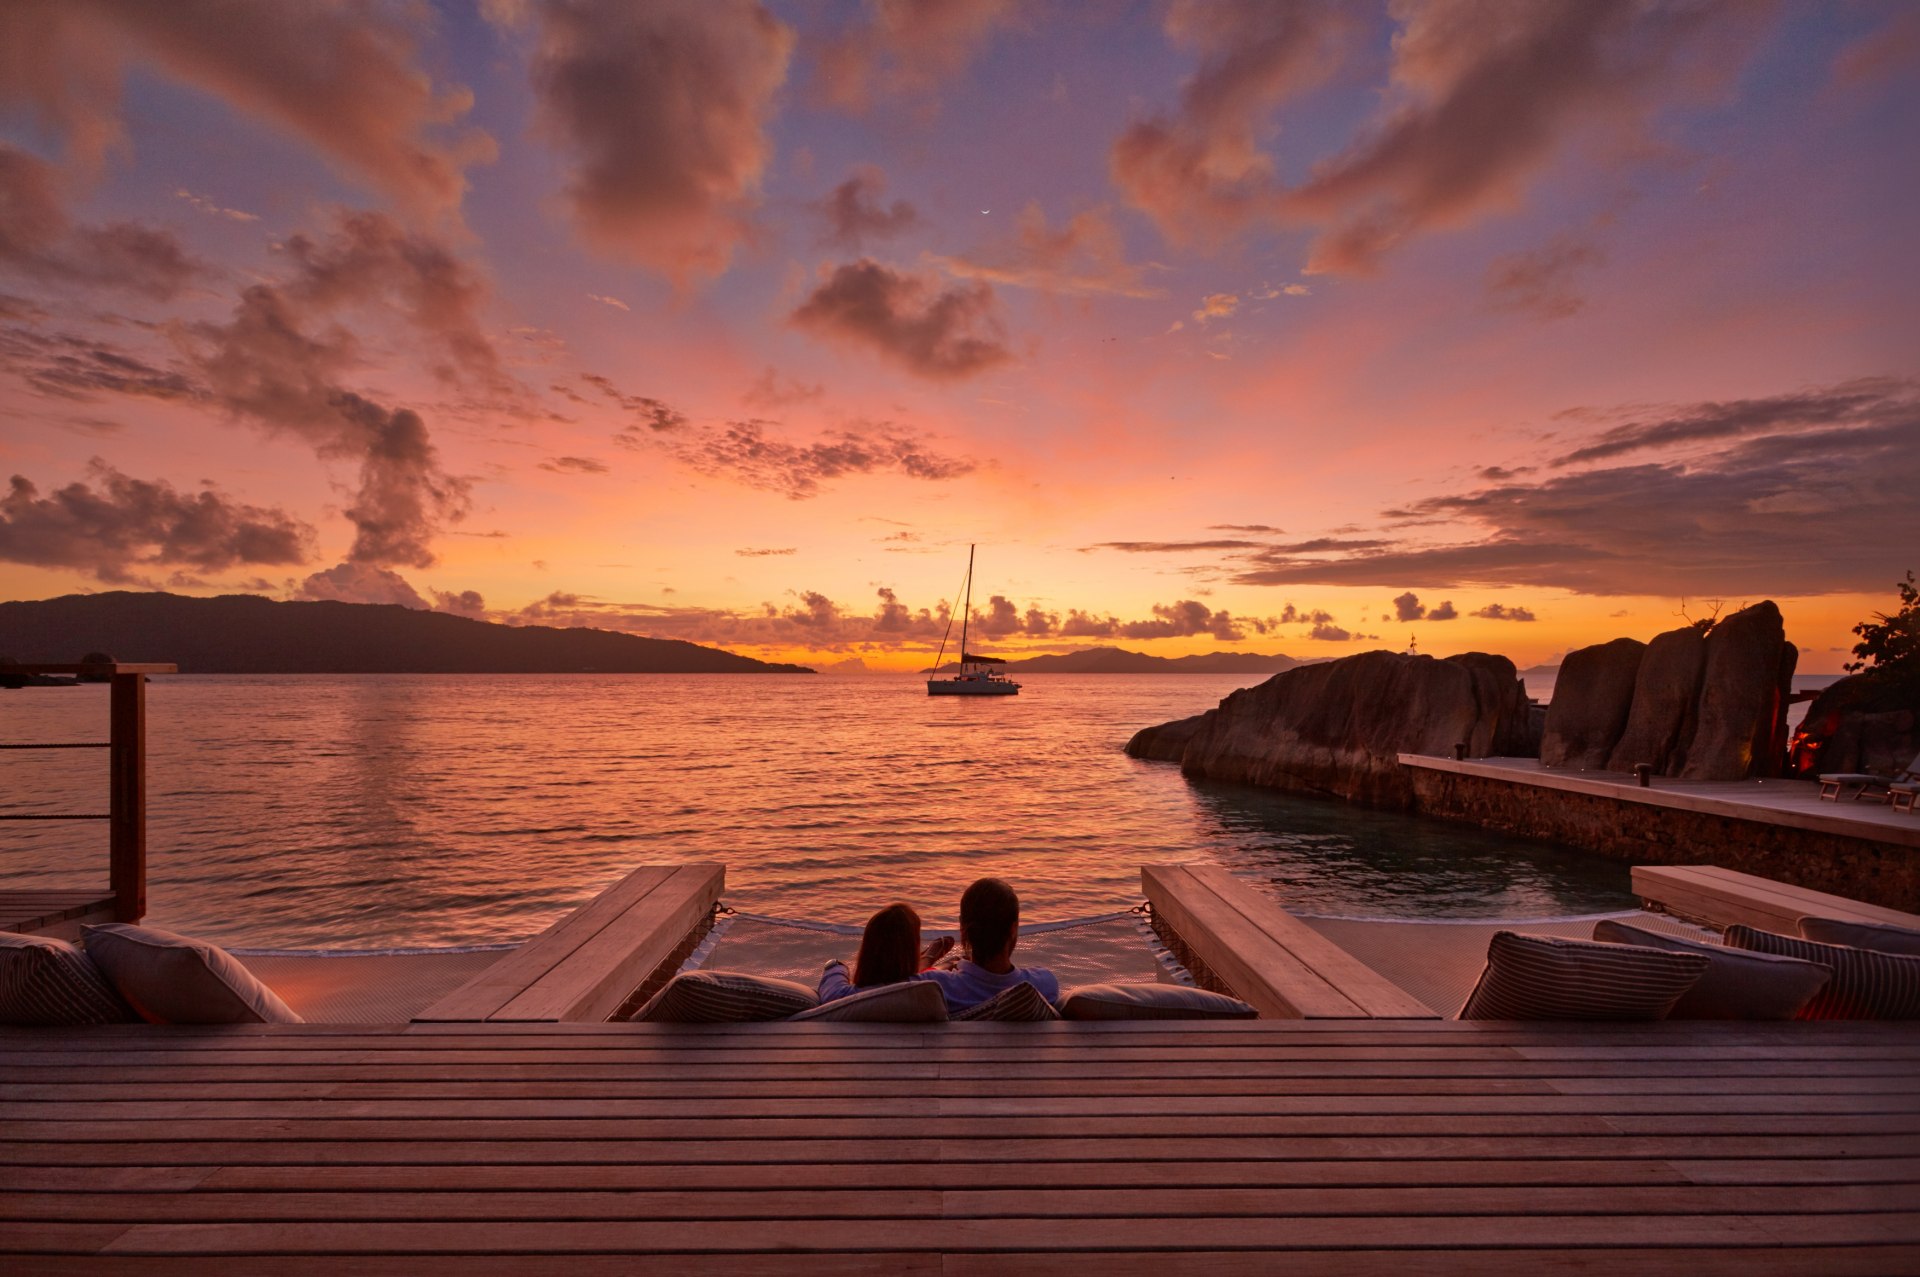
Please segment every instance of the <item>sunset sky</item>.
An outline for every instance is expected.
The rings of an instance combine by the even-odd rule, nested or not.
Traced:
[[[1374,647],[1501,651],[1521,664],[1773,597],[1809,672],[1832,671],[1920,549],[1920,5],[1713,0],[1071,4],[1063,0],[298,2],[13,0],[0,8],[0,480],[0,598],[119,588],[398,602],[502,620],[604,626],[820,665],[925,666],[976,541],[976,647],[1007,656],[1108,643],[1168,655],[1223,649],[1328,657]]]

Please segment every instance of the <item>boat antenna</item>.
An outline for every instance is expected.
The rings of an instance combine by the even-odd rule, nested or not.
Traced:
[[[970,598],[971,578],[973,570],[975,546],[970,543],[969,552],[969,560],[965,588],[965,599],[962,612],[963,632],[960,656],[960,662],[963,670],[968,660],[968,624],[970,620]]]

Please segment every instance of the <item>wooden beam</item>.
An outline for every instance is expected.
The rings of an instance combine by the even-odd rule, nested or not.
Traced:
[[[145,672],[115,672],[110,679],[110,791],[109,834],[110,856],[109,885],[115,900],[115,921],[137,924],[146,914],[147,843],[146,838],[146,745]]]
[[[686,865],[651,865],[639,867],[416,1017],[416,1022],[532,1021],[545,1022],[605,1020],[716,903],[724,886],[724,865],[702,863]]]
[[[179,672],[177,665],[169,663],[121,662],[86,663],[51,663],[37,662],[18,664],[7,668],[11,673],[57,675],[171,674]]]
[[[1789,936],[1797,934],[1796,920],[1808,915],[1869,924],[1920,929],[1920,916],[1715,866],[1633,866],[1631,876],[1634,893],[1657,909],[1722,930],[1736,922]]]
[[[1143,890],[1154,909],[1212,971],[1265,1016],[1292,1019],[1438,1018],[1430,1009],[1318,933],[1216,866],[1142,866]]]

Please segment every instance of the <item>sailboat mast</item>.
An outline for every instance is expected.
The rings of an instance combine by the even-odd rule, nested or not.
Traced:
[[[963,606],[963,635],[960,662],[964,670],[966,664],[968,648],[967,644],[968,624],[970,617],[970,598],[971,578],[973,570],[975,546],[970,543],[969,552],[969,566],[966,581]]]

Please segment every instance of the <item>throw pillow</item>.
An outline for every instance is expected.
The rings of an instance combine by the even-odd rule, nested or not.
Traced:
[[[1520,934],[1502,930],[1490,940],[1486,965],[1457,1018],[1464,1020],[1580,1020],[1625,1021],[1658,1020],[1705,974],[1709,961],[1702,955],[1669,953],[1654,949]]]
[[[1885,953],[1920,957],[1920,931],[1886,924],[1869,924],[1814,917],[1802,917],[1796,922],[1800,938],[1819,942],[1874,950]]]
[[[944,996],[938,985],[925,981],[911,980],[862,990],[822,1004],[791,1017],[796,1021],[863,1023],[944,1023],[949,1019]]]
[[[1706,974],[1675,1003],[1666,1019],[1753,1020],[1793,1020],[1832,978],[1832,968],[1796,959],[1753,952],[1665,934],[1611,919],[1597,922],[1592,935],[1596,941],[1653,948],[1676,953],[1699,953],[1710,962]]]
[[[1844,1019],[1902,1020],[1920,1018],[1920,958],[1778,935],[1737,923],[1726,930],[1726,944],[1731,947],[1796,958],[1829,966],[1834,973],[1829,985],[1802,1010],[1798,1018],[1809,1020]]]
[[[1258,1018],[1258,1010],[1243,1001],[1207,990],[1177,984],[1096,984],[1069,989],[1062,1001],[1061,1014],[1066,1020],[1153,1020],[1236,1019]]]
[[[631,1018],[638,1022],[703,1023],[734,1023],[782,1020],[819,1005],[815,991],[794,981],[730,972],[697,970],[678,974]]]
[[[124,924],[106,924],[82,927],[83,941],[87,953],[119,994],[147,1021],[160,1024],[193,1025],[248,1023],[301,1023],[301,1018],[240,962],[220,947],[161,929]]]
[[[141,1020],[105,980],[92,960],[73,944],[51,937],[0,931],[0,1024],[11,1026],[71,1026],[133,1022]]]
[[[956,1021],[1022,1021],[1031,1022],[1060,1020],[1060,1014],[1038,989],[1028,981],[1020,981],[986,1001],[950,1014],[950,1019]]]

